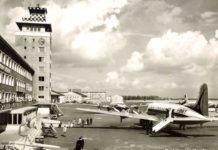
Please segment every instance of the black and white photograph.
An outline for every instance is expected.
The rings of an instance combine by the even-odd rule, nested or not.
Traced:
[[[0,0],[0,150],[51,150],[55,149],[62,150],[214,150],[218,149],[218,34],[218,0]]]

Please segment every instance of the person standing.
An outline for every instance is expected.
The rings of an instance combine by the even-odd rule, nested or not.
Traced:
[[[83,150],[85,142],[84,141],[83,137],[82,136],[77,140],[75,149],[73,150]]]
[[[82,123],[81,126],[84,127],[85,123],[85,121],[86,120],[82,119]]]
[[[82,119],[80,117],[78,120],[78,125],[81,125],[82,121]]]
[[[66,137],[67,127],[65,124],[63,127],[63,132],[62,136]]]
[[[86,119],[87,125],[91,125],[90,124],[89,118]]]
[[[70,128],[70,123],[71,123],[69,119],[68,122],[67,127]]]
[[[92,121],[93,121],[91,116],[89,120],[90,125],[92,125]]]
[[[71,121],[70,126],[70,128],[73,128],[73,121]]]
[[[74,118],[72,122],[73,122],[73,127],[77,126],[76,125],[76,120]]]

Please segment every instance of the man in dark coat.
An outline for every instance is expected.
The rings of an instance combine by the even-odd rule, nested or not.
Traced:
[[[77,140],[75,150],[83,150],[84,146],[84,140],[82,136]]]

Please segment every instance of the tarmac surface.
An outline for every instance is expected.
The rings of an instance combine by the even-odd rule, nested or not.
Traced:
[[[171,130],[167,129],[156,135],[152,136],[146,135],[145,131],[140,127],[133,125],[139,121],[136,119],[124,119],[122,123],[120,123],[120,118],[118,117],[99,114],[92,114],[85,112],[81,112],[74,109],[78,107],[86,108],[90,108],[91,106],[79,104],[64,104],[59,106],[65,114],[60,119],[62,122],[66,123],[70,120],[81,118],[85,120],[88,116],[93,118],[93,125],[86,126],[83,128],[79,126],[72,128],[68,128],[66,137],[62,137],[62,128],[57,128],[58,135],[57,138],[47,137],[45,139],[45,143],[48,144],[58,145],[69,150],[73,150],[75,146],[77,139],[82,135],[85,139],[85,149],[88,150],[214,150],[218,149],[218,122],[210,123],[203,125],[202,129],[200,126],[194,126],[189,127],[185,130],[178,130],[178,128],[172,127]]]

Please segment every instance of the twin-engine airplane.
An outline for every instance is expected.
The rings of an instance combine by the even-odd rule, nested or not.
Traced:
[[[136,113],[125,111],[119,111],[121,112],[113,111],[108,111],[92,109],[78,108],[76,109],[83,111],[106,114],[111,115],[119,116],[122,118],[131,118],[140,119],[140,122],[144,122],[149,121],[156,122],[156,123],[152,128],[152,132],[157,133],[168,125],[171,124],[178,124],[183,126],[185,125],[198,124],[202,124],[207,122],[216,121],[218,120],[217,118],[212,118],[208,117],[208,89],[207,84],[203,84],[200,88],[199,97],[195,104],[190,107],[188,107],[182,104],[170,103],[161,103],[159,102],[149,103],[147,104],[145,112],[141,113]]]

